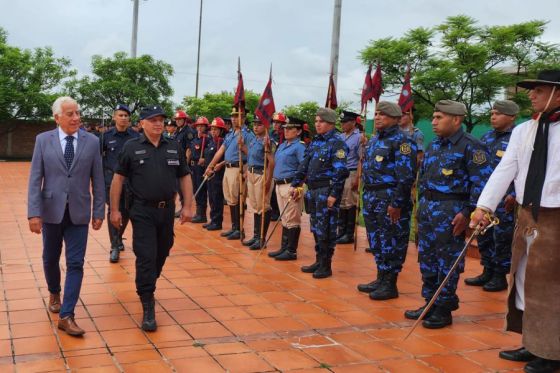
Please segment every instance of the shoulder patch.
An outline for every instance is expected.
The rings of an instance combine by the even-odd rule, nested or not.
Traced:
[[[484,151],[480,150],[476,150],[473,154],[473,162],[476,164],[481,165],[485,163],[486,161],[486,155]]]
[[[343,149],[339,149],[338,151],[337,149],[336,156],[337,158],[342,159],[346,156],[345,150]]]
[[[400,145],[400,151],[403,155],[407,155],[411,153],[411,148],[410,144],[406,143],[404,143]]]

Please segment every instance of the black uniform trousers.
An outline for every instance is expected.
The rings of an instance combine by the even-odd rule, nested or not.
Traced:
[[[154,293],[156,286],[156,282],[160,275],[163,267],[174,241],[174,213],[175,205],[171,204],[164,208],[159,208],[152,206],[146,206],[139,202],[134,202],[130,211],[130,217],[133,228],[133,250],[136,257],[136,277],[135,281],[138,295],[149,294]]]
[[[210,216],[211,222],[221,227],[223,220],[223,214],[224,206],[223,202],[224,198],[223,191],[223,179],[225,170],[224,168],[219,171],[215,173],[213,177],[207,181],[208,191],[208,200],[210,207]]]
[[[127,206],[127,195],[128,191],[126,185],[123,185],[123,187],[119,202],[119,210],[121,214],[122,218],[122,225],[120,229],[118,229],[111,224],[108,224],[108,229],[110,241],[112,246],[116,243],[117,236],[120,240],[128,224],[129,220],[129,206]],[[110,222],[110,185],[106,189],[106,201],[108,206],[107,213],[107,222]]]
[[[195,164],[199,161],[192,161],[190,166],[191,170],[191,175],[193,187],[193,193],[196,193],[202,182],[204,178],[205,167]],[[196,201],[197,211],[201,210],[201,212],[205,214],[207,206],[207,190],[208,182],[206,182],[201,189],[196,197]]]

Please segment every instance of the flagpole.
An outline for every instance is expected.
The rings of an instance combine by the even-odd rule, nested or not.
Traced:
[[[356,177],[358,178],[357,191],[358,195],[357,208],[355,220],[354,231],[354,237],[353,250],[355,251],[357,250],[358,232],[359,217],[361,212],[360,202],[361,200],[360,196],[362,167],[363,155],[365,151],[365,146],[362,147],[361,143],[359,149],[361,150],[359,156],[358,164],[356,172],[357,173]],[[365,124],[367,124],[367,100],[364,107],[364,116]],[[364,131],[363,136],[365,136],[365,125],[363,125]]]
[[[264,165],[262,181],[262,210],[261,215],[260,238],[264,246],[265,239],[264,234],[265,217],[266,209],[265,210],[266,195],[268,191],[266,187],[267,174],[268,162],[268,155],[270,151],[270,142],[268,138],[269,134],[269,127],[265,125],[265,134],[263,147],[264,157]],[[269,79],[271,82],[272,67],[271,63],[269,75]],[[262,246],[261,249],[265,249]]]
[[[238,102],[238,120],[239,128],[238,137],[239,135],[238,142],[239,172],[239,217],[240,241],[242,242],[244,238],[244,196],[243,173],[242,146],[241,143],[242,133],[241,112],[241,102]],[[240,57],[238,57],[238,78],[240,73]]]

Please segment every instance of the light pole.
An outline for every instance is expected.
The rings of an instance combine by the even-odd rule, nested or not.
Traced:
[[[133,9],[133,18],[132,29],[131,50],[131,56],[132,58],[136,58],[137,52],[137,44],[138,22],[139,0],[133,0],[134,4]]]
[[[201,30],[202,18],[203,0],[200,0],[200,9],[199,20],[198,41],[198,47],[197,60],[196,77],[195,94],[195,98],[199,97],[198,96],[199,80],[199,70],[200,58],[201,38]]]
[[[341,24],[341,6],[342,0],[334,0],[333,25],[332,31],[331,52],[331,71],[333,75],[335,86],[337,86],[339,53],[340,28]]]

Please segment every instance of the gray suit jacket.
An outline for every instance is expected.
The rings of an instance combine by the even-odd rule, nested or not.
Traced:
[[[93,218],[103,219],[105,211],[105,193],[102,163],[98,138],[82,130],[78,132],[77,149],[70,171],[67,169],[60,142],[57,128],[40,134],[36,138],[29,179],[28,198],[28,218],[40,216],[45,223],[59,224],[62,220],[67,202],[71,219],[74,224],[89,224],[92,213],[92,204],[90,188],[93,193]]]

